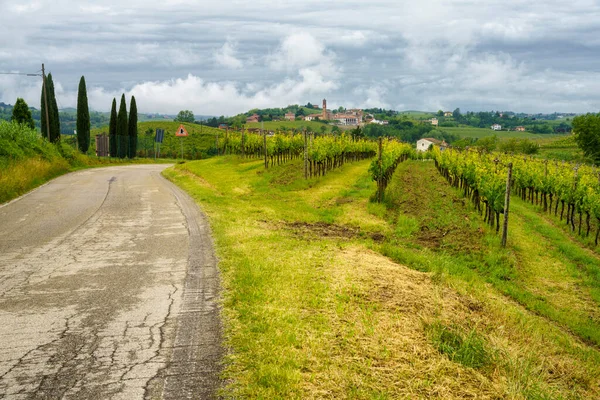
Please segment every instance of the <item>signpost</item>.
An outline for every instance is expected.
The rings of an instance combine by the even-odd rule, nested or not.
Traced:
[[[158,150],[158,156],[160,159],[160,144],[163,142],[164,138],[164,129],[156,129],[155,143],[157,144]],[[155,149],[154,155],[156,160],[157,155],[155,154],[157,153]]]
[[[181,137],[181,157],[183,160],[183,137],[187,137],[188,135],[188,133],[183,124],[180,124],[180,125],[176,133],[176,136]]]

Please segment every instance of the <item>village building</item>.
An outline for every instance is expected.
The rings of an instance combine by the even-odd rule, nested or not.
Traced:
[[[431,146],[439,146],[442,150],[446,148],[447,147],[447,143],[434,138],[423,138],[417,141],[417,146],[416,150],[424,152],[424,151],[428,151]]]
[[[257,114],[253,114],[253,115],[247,118],[246,121],[248,123],[255,123],[259,122],[260,116]]]
[[[362,109],[352,109],[337,113],[333,113],[327,109],[326,99],[323,99],[323,103],[322,112],[319,114],[312,114],[313,119],[318,117],[322,120],[337,120],[340,124],[345,125],[360,125],[363,121],[364,113]]]
[[[439,123],[437,118],[431,118],[433,119],[429,120],[431,124],[431,125],[436,126],[438,126],[438,122]]]
[[[317,119],[318,118],[320,118],[321,114],[312,114],[305,117],[306,122],[307,121],[313,121]]]
[[[337,114],[333,117],[342,125],[358,125],[359,121],[358,116],[351,114]]]
[[[526,128],[523,126],[518,126],[514,129],[517,131],[521,131],[522,132],[526,131]]]
[[[500,131],[502,128],[502,126],[498,124],[493,124],[491,127],[492,130],[496,131]]]
[[[285,114],[285,119],[289,121],[294,121],[295,119],[295,114],[290,112]]]
[[[453,115],[454,114],[450,111],[445,111],[444,113],[444,117],[452,117]]]

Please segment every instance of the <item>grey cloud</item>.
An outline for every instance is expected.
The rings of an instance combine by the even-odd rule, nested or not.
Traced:
[[[143,88],[149,96],[163,95],[169,90],[179,90],[196,113],[207,114],[206,107],[220,100],[221,114],[231,114],[259,105],[280,106],[289,101],[315,102],[325,95],[331,105],[374,105],[413,108],[510,109],[529,111],[594,111],[600,106],[599,88],[596,83],[600,42],[600,4],[588,1],[457,1],[423,0],[419,2],[371,1],[314,1],[284,3],[268,0],[253,2],[132,1],[126,2],[99,0],[89,7],[70,0],[40,1],[36,3],[0,4],[0,24],[5,32],[0,39],[0,70],[36,71],[43,60],[64,88],[63,103],[71,102],[80,75],[85,75],[89,86],[97,88],[97,108],[109,109],[101,100],[113,94]],[[11,103],[24,85],[0,79],[0,100]],[[201,90],[214,101],[201,101],[201,96],[189,95],[185,90]],[[147,99],[147,107],[168,107],[157,99]],[[282,45],[298,51],[292,55],[282,56]],[[27,95],[33,103],[40,101],[28,88]],[[222,46],[231,41],[235,46],[234,52]],[[293,42],[298,35],[315,39]],[[226,96],[242,96],[238,101]]]

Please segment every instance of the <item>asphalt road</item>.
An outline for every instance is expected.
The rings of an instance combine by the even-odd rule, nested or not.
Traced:
[[[219,383],[221,349],[218,301],[219,280],[208,227],[205,219],[191,199],[159,174],[167,165],[137,165],[85,170],[60,177],[17,200],[0,207],[0,399],[158,399],[213,398]]]

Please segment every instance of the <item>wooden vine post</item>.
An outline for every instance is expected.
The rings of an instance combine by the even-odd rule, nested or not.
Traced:
[[[241,152],[242,158],[245,158],[245,140],[244,129],[244,125],[242,125],[241,130]]]
[[[383,187],[382,164],[382,137],[379,137],[378,144],[378,174],[377,187],[378,185],[377,192],[377,200],[378,202],[382,202],[383,198],[382,187]]]
[[[216,141],[215,146],[216,144],[216,149],[217,155],[220,155],[219,144],[219,135],[217,131],[216,136]]]
[[[510,195],[512,175],[512,170],[513,164],[509,162],[508,167],[507,181],[505,197],[504,214],[503,228],[502,235],[502,247],[506,247],[507,238],[508,224],[509,211]]]
[[[264,155],[264,159],[265,169],[268,169],[268,151],[267,146],[266,131],[265,131],[261,129],[263,134],[263,139]]]
[[[308,180],[308,141],[306,129],[303,130],[304,146],[304,178]]]

